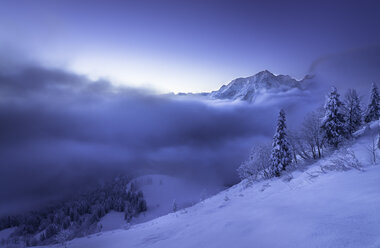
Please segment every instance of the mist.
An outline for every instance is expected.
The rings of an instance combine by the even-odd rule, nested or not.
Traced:
[[[166,174],[195,180],[199,183],[226,186],[238,182],[236,169],[247,157],[252,146],[256,142],[268,141],[272,138],[279,109],[284,108],[288,114],[289,125],[293,127],[300,123],[305,113],[312,110],[323,100],[320,96],[314,96],[310,92],[305,95],[292,95],[270,96],[262,104],[234,103],[223,103],[176,96],[160,95],[146,89],[141,89],[116,86],[106,80],[91,81],[84,76],[53,68],[47,68],[36,63],[7,63],[3,61],[0,68],[0,187],[8,189],[0,191],[0,214],[7,214],[31,209],[52,200],[61,199],[86,189],[98,183],[120,174],[126,174],[131,177],[149,174]],[[306,108],[302,102],[309,103]]]
[[[315,79],[320,86],[336,86],[342,93],[349,88],[355,88],[366,100],[369,95],[370,88],[372,83],[380,84],[380,45],[372,45],[374,46],[358,47],[348,50],[322,56],[315,60],[311,65],[308,73],[317,77]]]
[[[282,107],[286,110],[289,129],[296,129],[307,113],[322,105],[330,86],[336,85],[342,96],[347,88],[356,88],[362,96],[366,96],[372,82],[378,81],[379,47],[367,47],[321,57],[311,65],[309,73],[315,86],[302,94],[291,93],[261,96],[262,101],[252,104],[241,102],[221,102],[174,95],[161,95],[149,89],[116,86],[107,80],[91,80],[84,76],[60,69],[43,66],[34,60],[2,51],[0,64],[0,186],[4,189],[0,193],[0,215],[15,213],[38,207],[52,200],[59,200],[90,188],[96,184],[120,174],[125,174],[131,177],[149,174],[163,174],[187,178],[205,185],[231,185],[238,182],[236,169],[247,157],[252,146],[258,142],[268,142],[272,138],[278,112]]]

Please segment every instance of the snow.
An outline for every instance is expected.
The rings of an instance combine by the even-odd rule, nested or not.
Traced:
[[[293,172],[291,176],[249,184],[245,181],[191,207],[154,219],[150,221],[132,226],[128,229],[121,229],[109,232],[104,232],[83,238],[76,239],[68,243],[68,247],[76,248],[83,247],[133,248],[145,247],[169,248],[206,247],[214,248],[229,247],[326,247],[343,248],[364,247],[380,247],[380,165],[373,166],[368,163],[368,152],[366,148],[370,141],[370,137],[364,137],[357,140],[350,149],[355,151],[356,156],[364,166],[364,171],[357,170],[321,172],[320,167],[332,162],[335,153],[330,157],[320,160],[304,171]],[[153,199],[146,190],[147,198]],[[163,194],[164,199],[161,204],[168,201]],[[150,188],[148,183],[145,188]],[[152,179],[152,185],[156,185]]]
[[[124,213],[122,212],[111,211],[103,217],[101,219],[99,222],[99,224],[102,228],[100,229],[103,231],[107,231],[122,228],[126,223],[126,221],[124,219]]]
[[[0,242],[3,238],[4,240],[7,239],[16,229],[16,227],[11,227],[13,228],[9,228],[1,230],[0,231]]]
[[[175,200],[178,209],[189,207],[210,196],[222,190],[222,188],[214,185],[206,185],[186,179],[164,175],[148,175],[137,178],[132,181],[143,193],[147,203],[148,211],[144,213],[132,220],[132,224],[144,222],[169,213],[173,211],[173,204]]]
[[[164,175],[145,175],[132,180],[130,184],[127,186],[127,190],[133,182],[137,189],[142,191],[147,204],[148,209],[147,211],[132,219],[131,225],[145,222],[167,214],[173,212],[173,204],[175,201],[177,210],[194,205],[204,199],[221,191],[224,188],[213,185],[207,185],[181,178]],[[102,218],[99,223],[103,232],[123,228],[129,225],[124,219],[124,213],[112,211]]]
[[[321,168],[334,162],[345,150],[338,151],[316,162],[303,170],[299,170],[279,178],[252,183],[245,181],[187,208],[172,212],[173,198],[179,206],[185,207],[190,199],[199,199],[199,191],[202,187],[193,182],[164,175],[154,175],[137,178],[134,182],[144,193],[152,209],[145,216],[134,220],[137,224],[110,231],[104,227],[102,232],[68,242],[67,247],[74,248],[86,247],[129,248],[175,248],[206,247],[210,248],[237,247],[281,248],[286,247],[330,247],[339,248],[380,247],[380,165],[372,165],[368,147],[372,141],[372,132],[366,132],[362,130],[370,129],[375,132],[379,132],[379,122],[375,121],[358,131],[356,140],[346,148],[355,153],[356,157],[363,166],[361,170],[353,169],[346,171],[322,171]],[[103,225],[107,224],[106,217],[101,220]],[[167,213],[169,214],[156,218],[154,217]]]

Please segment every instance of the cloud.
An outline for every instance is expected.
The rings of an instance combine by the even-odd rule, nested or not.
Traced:
[[[62,70],[46,68],[35,63],[24,62],[0,67],[0,189],[0,202],[8,202],[0,208],[0,214],[32,207],[52,199],[59,199],[120,173],[125,173],[134,176],[151,173],[160,173],[186,177],[203,183],[228,184],[237,182],[236,168],[247,156],[250,149],[255,141],[272,137],[279,107],[289,111],[289,124],[298,123],[306,108],[299,102],[310,101],[310,97],[298,96],[271,98],[270,104],[250,105],[245,103],[235,104],[213,104],[209,102],[179,97],[157,95],[146,90],[115,86],[106,80],[92,81],[85,77]],[[6,64],[3,60],[0,65]]]
[[[342,91],[350,88],[354,88],[364,95],[368,95],[370,87],[373,82],[380,84],[380,45],[374,45],[376,46],[362,47],[353,49],[320,57],[314,61],[310,67],[309,72],[311,74],[316,75],[316,79],[321,84],[328,86],[334,85]]]

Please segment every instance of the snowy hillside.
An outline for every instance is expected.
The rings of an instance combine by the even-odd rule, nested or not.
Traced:
[[[380,166],[371,164],[370,154],[367,149],[371,142],[371,135],[367,135],[363,132],[358,132],[363,136],[346,150],[337,152],[307,167],[302,171],[296,171],[280,178],[249,184],[245,181],[208,199],[196,205],[141,224],[134,225],[129,228],[100,233],[68,242],[68,247],[103,247],[116,248],[161,247],[165,248],[176,247],[294,247],[380,247],[380,220],[379,216],[380,202]],[[363,168],[340,171],[321,169],[335,163],[337,158],[347,156],[347,151],[354,151],[355,155],[361,164]],[[371,128],[376,128],[378,124],[374,123]]]
[[[172,212],[174,205],[179,210],[194,205],[204,199],[221,191],[223,188],[212,184],[208,185],[201,184],[197,182],[192,181],[181,178],[164,175],[145,175],[137,178],[131,181],[127,187],[129,189],[132,183],[139,191],[142,191],[147,204],[147,211],[138,215],[131,220],[131,225],[135,224],[145,222]],[[100,222],[102,232],[117,229],[124,227],[127,223],[124,219],[124,213],[112,211],[104,216]]]
[[[10,228],[4,229],[0,231],[0,240],[7,239],[16,229],[16,227],[14,227]]]
[[[270,93],[275,93],[293,91],[301,91],[306,88],[306,83],[294,79],[289,76],[285,75],[275,75],[270,72],[266,70],[256,74],[256,75],[245,78],[238,78],[232,81],[227,85],[223,85],[219,90],[211,92],[209,96],[214,99],[242,100],[246,101],[251,102],[255,101],[257,96]]]
[[[142,191],[147,202],[148,209],[145,213],[141,214],[136,218],[132,220],[132,223],[139,223],[147,221],[169,213],[173,211],[173,206],[179,210],[193,205],[221,191],[223,188],[212,184],[206,185],[196,182],[180,178],[164,175],[148,175],[137,178],[132,181],[138,189]]]

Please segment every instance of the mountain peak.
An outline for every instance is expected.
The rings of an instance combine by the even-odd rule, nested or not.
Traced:
[[[257,76],[263,76],[261,75],[270,76],[274,76],[274,74],[267,70],[262,70],[264,71],[261,71],[254,75]]]
[[[301,82],[294,79],[287,75],[275,75],[267,70],[263,70],[252,76],[244,78],[238,78],[232,81],[228,84],[222,86],[219,90],[211,92],[209,95],[211,98],[218,99],[241,100],[252,102],[255,100],[256,96],[262,93],[267,92],[275,93],[276,92],[284,92],[296,88],[301,89]]]

